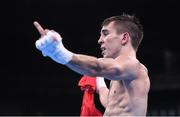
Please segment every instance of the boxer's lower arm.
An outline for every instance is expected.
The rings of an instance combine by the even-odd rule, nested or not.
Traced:
[[[55,51],[50,57],[57,62],[64,65],[65,64],[66,64],[72,59],[73,53],[68,50],[61,44],[59,44],[56,49]]]

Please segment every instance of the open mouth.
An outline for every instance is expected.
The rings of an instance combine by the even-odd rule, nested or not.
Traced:
[[[105,47],[101,47],[101,52],[102,50],[101,54],[104,55],[105,53],[106,48]]]

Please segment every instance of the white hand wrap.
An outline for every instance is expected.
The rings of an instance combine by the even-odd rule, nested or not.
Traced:
[[[98,90],[103,87],[106,87],[107,88],[106,84],[103,77],[96,77],[96,89]]]
[[[54,60],[55,61],[61,64],[66,64],[72,59],[73,53],[69,51],[63,46],[62,39],[58,33],[49,31],[46,36],[45,36],[41,39],[37,40],[35,44],[37,49],[38,49],[42,52],[43,56],[48,56]]]

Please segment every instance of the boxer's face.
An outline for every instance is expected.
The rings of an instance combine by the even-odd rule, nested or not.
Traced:
[[[98,41],[99,44],[101,45],[102,55],[104,58],[115,58],[120,55],[120,51],[122,46],[121,43],[121,36],[122,38],[121,34],[117,34],[116,28],[114,26],[114,22],[112,22],[107,25],[102,27],[99,40]]]

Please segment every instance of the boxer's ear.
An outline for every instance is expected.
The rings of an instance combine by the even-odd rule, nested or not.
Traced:
[[[130,36],[128,32],[125,32],[120,35],[122,36],[121,43],[122,45],[126,45],[129,41],[130,40]]]

